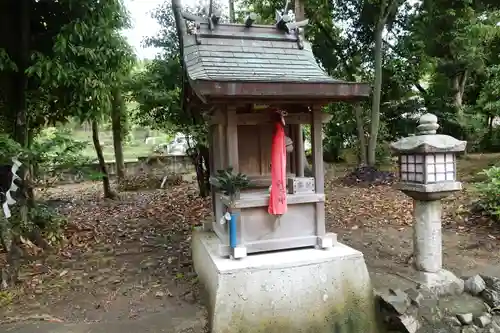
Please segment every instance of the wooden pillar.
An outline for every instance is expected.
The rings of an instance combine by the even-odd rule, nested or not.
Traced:
[[[215,125],[209,125],[208,132],[209,157],[210,173],[209,177],[215,174],[215,165],[214,144],[216,140],[215,135]],[[215,202],[216,202],[216,197],[215,190],[211,185],[211,194],[213,217],[211,223],[204,223],[203,227],[205,231],[211,231],[213,226],[212,223],[217,223],[217,214]]]
[[[320,107],[315,106],[312,111],[311,128],[312,159],[312,167],[315,180],[315,187],[316,193],[324,194],[324,175],[323,158],[322,135],[322,116]],[[325,205],[324,201],[316,202],[316,236],[318,236],[318,247],[325,248],[331,247],[333,242],[328,238],[326,237],[325,216]]]
[[[323,158],[322,135],[322,121],[321,108],[315,106],[313,109],[311,125],[311,140],[312,148],[313,172],[315,179],[315,183],[316,193],[324,193],[324,173]]]
[[[227,119],[226,135],[227,149],[227,159],[228,167],[232,167],[234,172],[239,172],[239,163],[238,146],[237,123],[237,116],[235,107],[229,107],[226,113]]]
[[[302,125],[299,124],[294,126],[294,130],[295,134],[293,139],[295,144],[295,164],[296,176],[299,177],[304,177],[304,167],[305,169],[304,160],[304,143],[303,136]]]
[[[224,125],[218,124],[214,126],[213,134],[214,138],[214,146],[212,150],[214,155],[213,162],[214,165],[213,174],[215,174],[217,170],[224,169],[226,166],[227,160],[226,155],[227,157],[227,145],[225,139],[226,135],[226,130]]]
[[[211,126],[209,133],[211,136],[211,147],[210,152],[212,155],[212,166],[211,171],[212,175],[215,175],[217,171],[226,168],[227,159],[226,126],[222,124],[218,123]],[[212,188],[212,200],[215,222],[213,225],[213,229],[219,237],[224,237],[224,227],[219,222],[224,212],[223,205],[216,190]],[[216,110],[213,117],[220,117],[225,116],[224,110]]]
[[[233,168],[233,172],[238,173],[239,171],[239,162],[238,139],[238,133],[237,129],[238,121],[235,107],[228,107],[226,115],[227,122],[226,133],[227,155],[228,166]],[[230,248],[230,258],[235,259],[242,258],[247,256],[246,247],[242,244],[244,237],[241,215],[239,209],[232,209],[232,213],[237,215],[236,228],[236,236],[238,245],[234,248]],[[228,233],[229,229],[227,229]]]

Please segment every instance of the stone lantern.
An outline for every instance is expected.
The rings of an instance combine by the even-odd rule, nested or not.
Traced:
[[[448,135],[436,134],[436,131],[439,127],[436,116],[428,113],[420,117],[416,135],[401,139],[390,146],[394,154],[398,155],[398,161],[400,180],[396,187],[407,195],[414,199],[414,227],[413,246],[414,264],[419,274],[418,281],[442,294],[449,293],[449,287],[461,281],[451,273],[442,269],[442,240],[441,225],[442,205],[440,200],[463,188],[461,182],[457,181],[456,162],[456,153],[464,151],[466,147],[466,142],[458,140]]]

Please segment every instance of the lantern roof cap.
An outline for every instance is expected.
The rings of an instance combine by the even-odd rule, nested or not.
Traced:
[[[461,152],[465,150],[467,142],[466,141],[462,141],[448,135],[436,134],[436,130],[439,128],[438,119],[434,114],[428,113],[421,116],[417,128],[418,133],[416,135],[403,138],[391,144],[392,151],[396,154],[416,154],[456,152]]]

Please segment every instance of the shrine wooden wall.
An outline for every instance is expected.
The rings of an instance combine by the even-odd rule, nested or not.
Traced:
[[[239,171],[250,177],[270,176],[271,170],[270,166],[271,162],[271,157],[272,141],[274,129],[274,124],[262,124],[258,125],[238,125],[237,129],[238,139]],[[291,154],[287,154],[287,171],[290,172],[291,168]],[[285,132],[288,137],[291,127],[287,126]]]

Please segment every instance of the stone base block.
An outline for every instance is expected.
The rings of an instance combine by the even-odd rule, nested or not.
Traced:
[[[416,278],[417,280],[423,287],[427,288],[434,293],[439,296],[454,295],[463,293],[464,289],[464,281],[455,276],[452,272],[442,269],[435,273],[425,272],[418,272]]]
[[[256,254],[237,260],[220,257],[217,253],[221,242],[212,232],[195,231],[192,238],[192,246],[194,265],[200,281],[204,286],[207,293],[210,328],[212,333],[222,333],[237,332],[241,333],[276,332],[330,333],[335,332],[366,333],[377,332],[373,291],[362,253],[342,244],[337,244],[329,250],[305,249]]]

